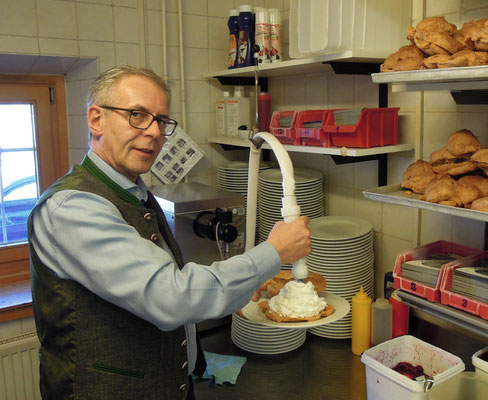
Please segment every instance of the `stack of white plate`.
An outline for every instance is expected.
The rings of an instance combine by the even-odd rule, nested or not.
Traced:
[[[294,350],[299,347],[305,342],[307,331],[306,329],[291,329],[268,326],[246,319],[235,313],[232,316],[231,337],[234,344],[242,349],[253,353],[264,354],[279,354],[288,352]]]
[[[260,223],[259,228],[259,236],[262,242],[265,240],[276,222],[283,219],[281,214],[283,191],[283,179],[280,169],[269,169],[259,174],[258,194]],[[324,215],[324,202],[323,175],[319,172],[314,170],[299,168],[294,169],[295,187],[295,192],[298,204],[301,208],[301,214],[307,216],[312,219],[320,217]],[[289,269],[292,265],[284,265],[282,269]]]
[[[248,173],[249,167],[249,162],[233,161],[217,167],[218,177],[218,188],[239,193],[245,196],[246,200],[246,207],[247,205]],[[275,164],[271,162],[261,162],[259,169],[261,171],[272,168]],[[256,243],[258,243],[259,237],[258,238],[259,228],[259,214],[257,211],[256,220]],[[259,207],[259,201],[258,203],[258,209]]]
[[[369,296],[373,298],[374,284],[374,275],[373,232],[372,225],[365,220],[353,217],[327,216],[310,220],[309,227],[311,231],[312,252],[307,258],[307,264],[310,271],[321,273],[327,280],[326,291],[341,296],[350,303],[352,298],[362,286]],[[351,315],[350,313],[340,320],[326,325],[309,329],[310,332],[316,335],[329,338],[351,338]]]

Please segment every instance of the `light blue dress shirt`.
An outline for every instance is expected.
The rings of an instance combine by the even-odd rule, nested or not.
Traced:
[[[231,314],[246,305],[253,294],[265,280],[272,278],[280,271],[281,260],[273,246],[265,241],[244,254],[235,256],[225,261],[216,261],[210,267],[189,262],[179,271],[167,246],[163,249],[141,237],[133,227],[127,224],[116,207],[106,199],[88,192],[66,190],[55,193],[33,215],[34,232],[31,239],[33,247],[43,263],[47,266],[60,278],[76,281],[100,297],[150,322],[163,331],[169,331],[185,324],[188,346],[189,371],[193,370],[196,359],[195,323]],[[93,152],[89,151],[88,156],[100,169],[114,181],[142,201],[147,199],[147,187],[139,177],[136,184],[115,170]]]

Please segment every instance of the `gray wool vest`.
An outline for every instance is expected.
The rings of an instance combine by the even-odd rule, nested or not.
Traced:
[[[40,341],[40,386],[43,399],[120,400],[185,399],[188,382],[188,368],[185,329],[181,327],[169,332],[163,332],[150,323],[92,293],[77,282],[58,278],[39,258],[30,245],[32,297],[37,330]],[[55,193],[62,190],[79,190],[93,193],[104,197],[116,206],[127,223],[135,228],[140,236],[162,247],[162,241],[155,211],[143,207],[136,198],[113,182],[90,162],[90,173],[85,167],[77,166],[51,186],[41,197],[35,207],[39,206]],[[31,215],[28,221],[29,238],[33,229]]]

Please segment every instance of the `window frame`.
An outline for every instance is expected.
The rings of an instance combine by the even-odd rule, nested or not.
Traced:
[[[37,137],[37,141],[48,145],[51,154],[48,161],[43,156],[38,156],[38,166],[40,193],[47,189],[54,181],[65,174],[69,168],[68,135],[65,84],[64,76],[50,75],[0,75],[0,85],[14,85],[30,86],[34,88],[44,87],[54,95],[55,102],[49,104],[49,116],[50,128],[48,132],[42,132],[42,138]],[[29,252],[27,243],[19,244],[7,245],[0,247],[0,300],[6,296],[19,297],[21,303],[25,300],[25,296],[19,296],[15,289],[16,287],[25,292],[26,288],[25,281],[30,282]],[[0,301],[0,322],[32,315],[31,302],[11,305],[16,302],[11,299],[5,308]],[[38,151],[42,153],[43,146],[38,145]]]

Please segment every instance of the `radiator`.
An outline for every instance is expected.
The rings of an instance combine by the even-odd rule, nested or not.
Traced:
[[[0,400],[41,400],[39,388],[39,361],[38,357],[39,351],[39,342],[36,333],[34,332],[0,340]]]

